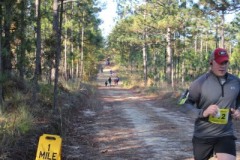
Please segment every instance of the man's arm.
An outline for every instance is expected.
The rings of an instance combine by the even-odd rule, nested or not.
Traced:
[[[200,99],[201,93],[200,94],[201,90],[201,85],[200,81],[194,81],[191,85],[189,89],[189,93],[188,97],[186,101],[182,106],[180,110],[185,113],[191,117],[198,118],[203,118],[203,109],[199,108],[198,104]]]
[[[232,117],[235,119],[240,119],[240,89],[239,92],[236,103],[236,108],[234,109],[235,108],[231,108]]]
[[[239,92],[236,104],[236,108],[240,109],[240,90],[239,88]],[[240,85],[240,79],[239,81],[239,87]]]

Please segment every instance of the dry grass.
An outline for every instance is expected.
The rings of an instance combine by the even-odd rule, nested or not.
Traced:
[[[53,134],[64,135],[71,123],[70,118],[71,120],[72,113],[74,113],[76,109],[85,106],[97,105],[98,103],[94,101],[90,101],[90,97],[95,93],[95,89],[89,84],[81,84],[77,81],[75,81],[68,83],[65,82],[59,83],[59,91],[58,102],[56,111],[54,111],[52,107],[53,99],[53,86],[46,84],[42,83],[40,86],[40,93],[38,94],[37,103],[32,105],[31,97],[32,93],[27,89],[23,89],[29,92],[23,92],[18,90],[17,87],[13,86],[13,85],[17,83],[8,83],[12,86],[8,89],[8,95],[4,104],[5,111],[0,116],[0,159],[34,159],[39,137],[44,133]]]

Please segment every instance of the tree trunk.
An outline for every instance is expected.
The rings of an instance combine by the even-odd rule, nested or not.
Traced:
[[[153,55],[154,53],[153,58],[153,63],[154,67],[153,65],[154,79],[154,85],[156,86],[158,81],[158,77],[157,66],[157,59],[156,54],[157,56],[157,50],[156,49],[152,52],[154,52]]]
[[[6,14],[5,12],[6,17],[4,19],[4,26],[5,38],[5,42],[3,48],[7,49],[6,50],[6,54],[4,55],[3,55],[2,59],[3,73],[7,75],[8,76],[9,76],[12,70],[12,67],[11,60],[13,56],[12,56],[10,44],[11,39],[11,35],[10,30],[11,22],[12,6],[10,2],[5,2],[5,6]]]
[[[22,81],[24,80],[24,76],[25,64],[25,45],[26,41],[25,34],[25,21],[24,23],[25,15],[25,2],[23,1],[21,1],[21,12],[20,23],[21,21],[20,26],[20,37],[21,41],[20,50],[20,55],[18,61],[18,68],[21,80]]]
[[[167,55],[166,60],[166,79],[169,84],[171,81],[172,64],[172,50],[171,45],[172,47],[171,40],[171,30],[168,26],[167,31],[167,53],[166,57]]]
[[[61,0],[60,18],[59,23],[58,20],[58,0],[54,0],[53,5],[53,28],[54,34],[56,38],[56,44],[55,42],[56,47],[55,68],[55,72],[54,89],[54,96],[53,109],[56,110],[56,106],[58,101],[58,95],[57,97],[58,89],[58,84],[59,70],[59,66],[61,50],[61,26],[62,22],[63,4],[63,0]]]
[[[215,42],[216,40],[215,44],[216,42],[216,48],[218,48],[219,44],[218,46],[219,41],[218,40],[218,25],[217,23],[216,29]]]
[[[195,36],[194,46],[195,50],[195,54],[197,54],[197,36]]]
[[[67,43],[67,37],[68,39],[67,32],[67,28],[66,31],[64,32],[66,32],[65,36],[64,45],[64,76],[65,80],[68,80],[67,65],[67,46],[68,48]],[[67,21],[67,17],[65,14],[65,21]]]
[[[34,77],[34,85],[33,89],[34,87],[33,94],[33,100],[35,103],[36,99],[36,94],[38,91],[38,81],[40,73],[41,67],[41,9],[40,11],[41,5],[41,0],[36,0],[36,10],[37,26],[37,37],[36,35],[37,40],[36,49],[37,47],[36,52],[35,68]]]
[[[143,63],[144,77],[144,85],[147,86],[147,73],[148,75],[147,70],[147,60],[146,45],[146,41],[147,35],[146,30],[146,26],[144,26],[143,37],[143,42],[144,40],[143,45],[142,51],[143,55]],[[146,8],[144,11],[144,20],[146,23]]]
[[[84,57],[83,49],[84,45],[84,26],[82,25],[81,33],[81,48],[80,63],[80,80],[83,80],[83,77],[84,65],[83,61]],[[84,24],[84,17],[83,20],[82,24],[83,24]]]
[[[225,20],[224,15],[224,11],[222,11],[221,20],[221,47],[224,48],[225,48],[225,43],[224,30],[224,26]]]
[[[2,6],[0,3],[0,76],[1,78],[3,74],[2,61]],[[4,113],[3,112],[3,90],[2,83],[0,83],[0,114]]]
[[[144,84],[146,87],[147,83],[147,58],[146,47],[146,43],[144,43],[143,46],[142,50],[143,56],[143,63],[144,77]]]
[[[73,52],[74,54],[74,47],[72,42],[71,45],[71,70],[70,68],[71,79],[75,78],[74,77],[74,67],[73,63],[74,57]],[[71,35],[72,37],[73,40],[73,35]],[[74,32],[70,33],[73,34],[73,33]],[[73,30],[72,29],[72,31],[73,31]]]

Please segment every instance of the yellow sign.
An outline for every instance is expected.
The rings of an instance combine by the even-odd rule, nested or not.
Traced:
[[[34,160],[61,160],[61,149],[62,141],[61,137],[57,135],[43,134],[39,139],[38,147],[37,152],[36,159]]]
[[[209,121],[213,123],[220,124],[227,124],[229,115],[229,109],[219,109],[220,113],[220,115],[216,117],[212,116],[209,116]]]

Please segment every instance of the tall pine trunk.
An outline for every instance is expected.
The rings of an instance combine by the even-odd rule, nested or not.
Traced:
[[[40,11],[41,5],[41,0],[36,0],[35,5],[36,3],[36,10],[37,26],[37,32],[36,39],[37,37],[36,49],[37,47],[36,52],[35,68],[34,77],[34,85],[33,89],[34,87],[33,94],[33,100],[35,103],[36,99],[36,94],[38,91],[38,84],[39,76],[41,72],[41,9]]]
[[[1,78],[3,74],[2,61],[2,6],[0,3],[0,76]],[[3,112],[3,90],[2,83],[0,83],[0,114],[4,113]]]
[[[143,37],[143,42],[144,40],[143,45],[142,51],[143,57],[143,63],[144,77],[144,84],[146,87],[147,83],[147,73],[148,75],[147,70],[147,60],[146,45],[146,39],[147,37],[146,24],[144,24]],[[146,23],[146,8],[144,11],[144,23]]]
[[[61,0],[60,16],[60,20],[58,21],[59,14],[58,9],[58,0],[54,0],[53,7],[53,31],[56,38],[55,41],[56,48],[55,53],[56,54],[55,59],[55,71],[54,88],[54,96],[53,105],[53,109],[56,110],[56,106],[58,101],[58,94],[57,96],[58,91],[58,87],[59,69],[60,58],[61,50],[61,28],[62,20],[63,4],[63,0]]]
[[[21,1],[21,9],[20,26],[20,38],[21,42],[20,49],[20,54],[18,60],[18,68],[21,80],[22,81],[24,80],[24,76],[25,64],[26,57],[25,52],[25,44],[26,42],[25,33],[26,35],[25,30],[25,2],[23,1]]]
[[[168,26],[167,31],[167,48],[166,63],[166,79],[169,84],[172,80],[171,77],[172,73],[171,75],[172,71],[172,49],[171,45],[172,47],[171,40],[171,30]]]
[[[13,56],[12,55],[10,41],[11,43],[11,35],[10,31],[12,18],[11,13],[12,15],[12,6],[11,2],[7,1],[9,2],[5,2],[5,14],[4,23],[4,27],[3,29],[5,33],[3,49],[4,47],[6,51],[6,53],[2,58],[3,73],[8,76],[10,76],[12,69],[12,67],[11,60]]]

